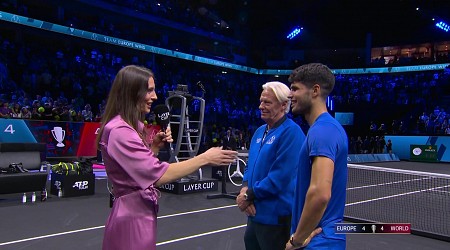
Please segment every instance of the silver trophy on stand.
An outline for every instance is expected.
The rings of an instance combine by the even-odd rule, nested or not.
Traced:
[[[171,146],[169,162],[177,162],[191,158],[197,155],[201,143],[201,139],[203,128],[205,105],[205,100],[200,97],[193,96],[189,93],[187,85],[178,84],[176,91],[169,91],[169,96],[165,101],[166,106],[169,107],[170,113],[170,119],[169,123],[172,133],[174,141]],[[202,171],[200,168],[197,176],[189,176],[182,178],[183,181],[195,179],[202,180]]]

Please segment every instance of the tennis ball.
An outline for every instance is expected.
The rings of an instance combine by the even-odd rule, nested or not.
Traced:
[[[148,125],[148,121],[146,120],[144,120],[144,124],[147,125]]]
[[[41,107],[38,108],[38,112],[41,113],[43,113],[45,110],[45,108],[41,106]]]

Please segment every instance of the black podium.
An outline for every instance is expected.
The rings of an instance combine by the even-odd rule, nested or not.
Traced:
[[[207,199],[211,199],[224,198],[236,199],[238,193],[227,193],[226,188],[227,180],[226,182],[227,176],[227,170],[228,166],[224,165],[226,166],[222,166],[222,174],[221,183],[222,181],[221,193],[217,194],[213,194],[207,195]]]

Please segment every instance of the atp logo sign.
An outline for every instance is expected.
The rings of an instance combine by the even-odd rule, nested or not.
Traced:
[[[89,182],[87,181],[77,181],[77,183],[76,181],[72,187],[77,189],[80,190],[84,190],[88,189],[88,186]]]

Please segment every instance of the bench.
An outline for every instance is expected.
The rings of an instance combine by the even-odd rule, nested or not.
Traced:
[[[29,171],[29,172],[20,173],[0,174],[0,194],[26,193],[27,192],[41,191],[45,188],[50,168],[47,167],[45,170],[41,169],[41,164],[46,158],[47,149],[45,143],[0,143],[0,168],[8,168],[10,163],[22,163],[23,167]]]

